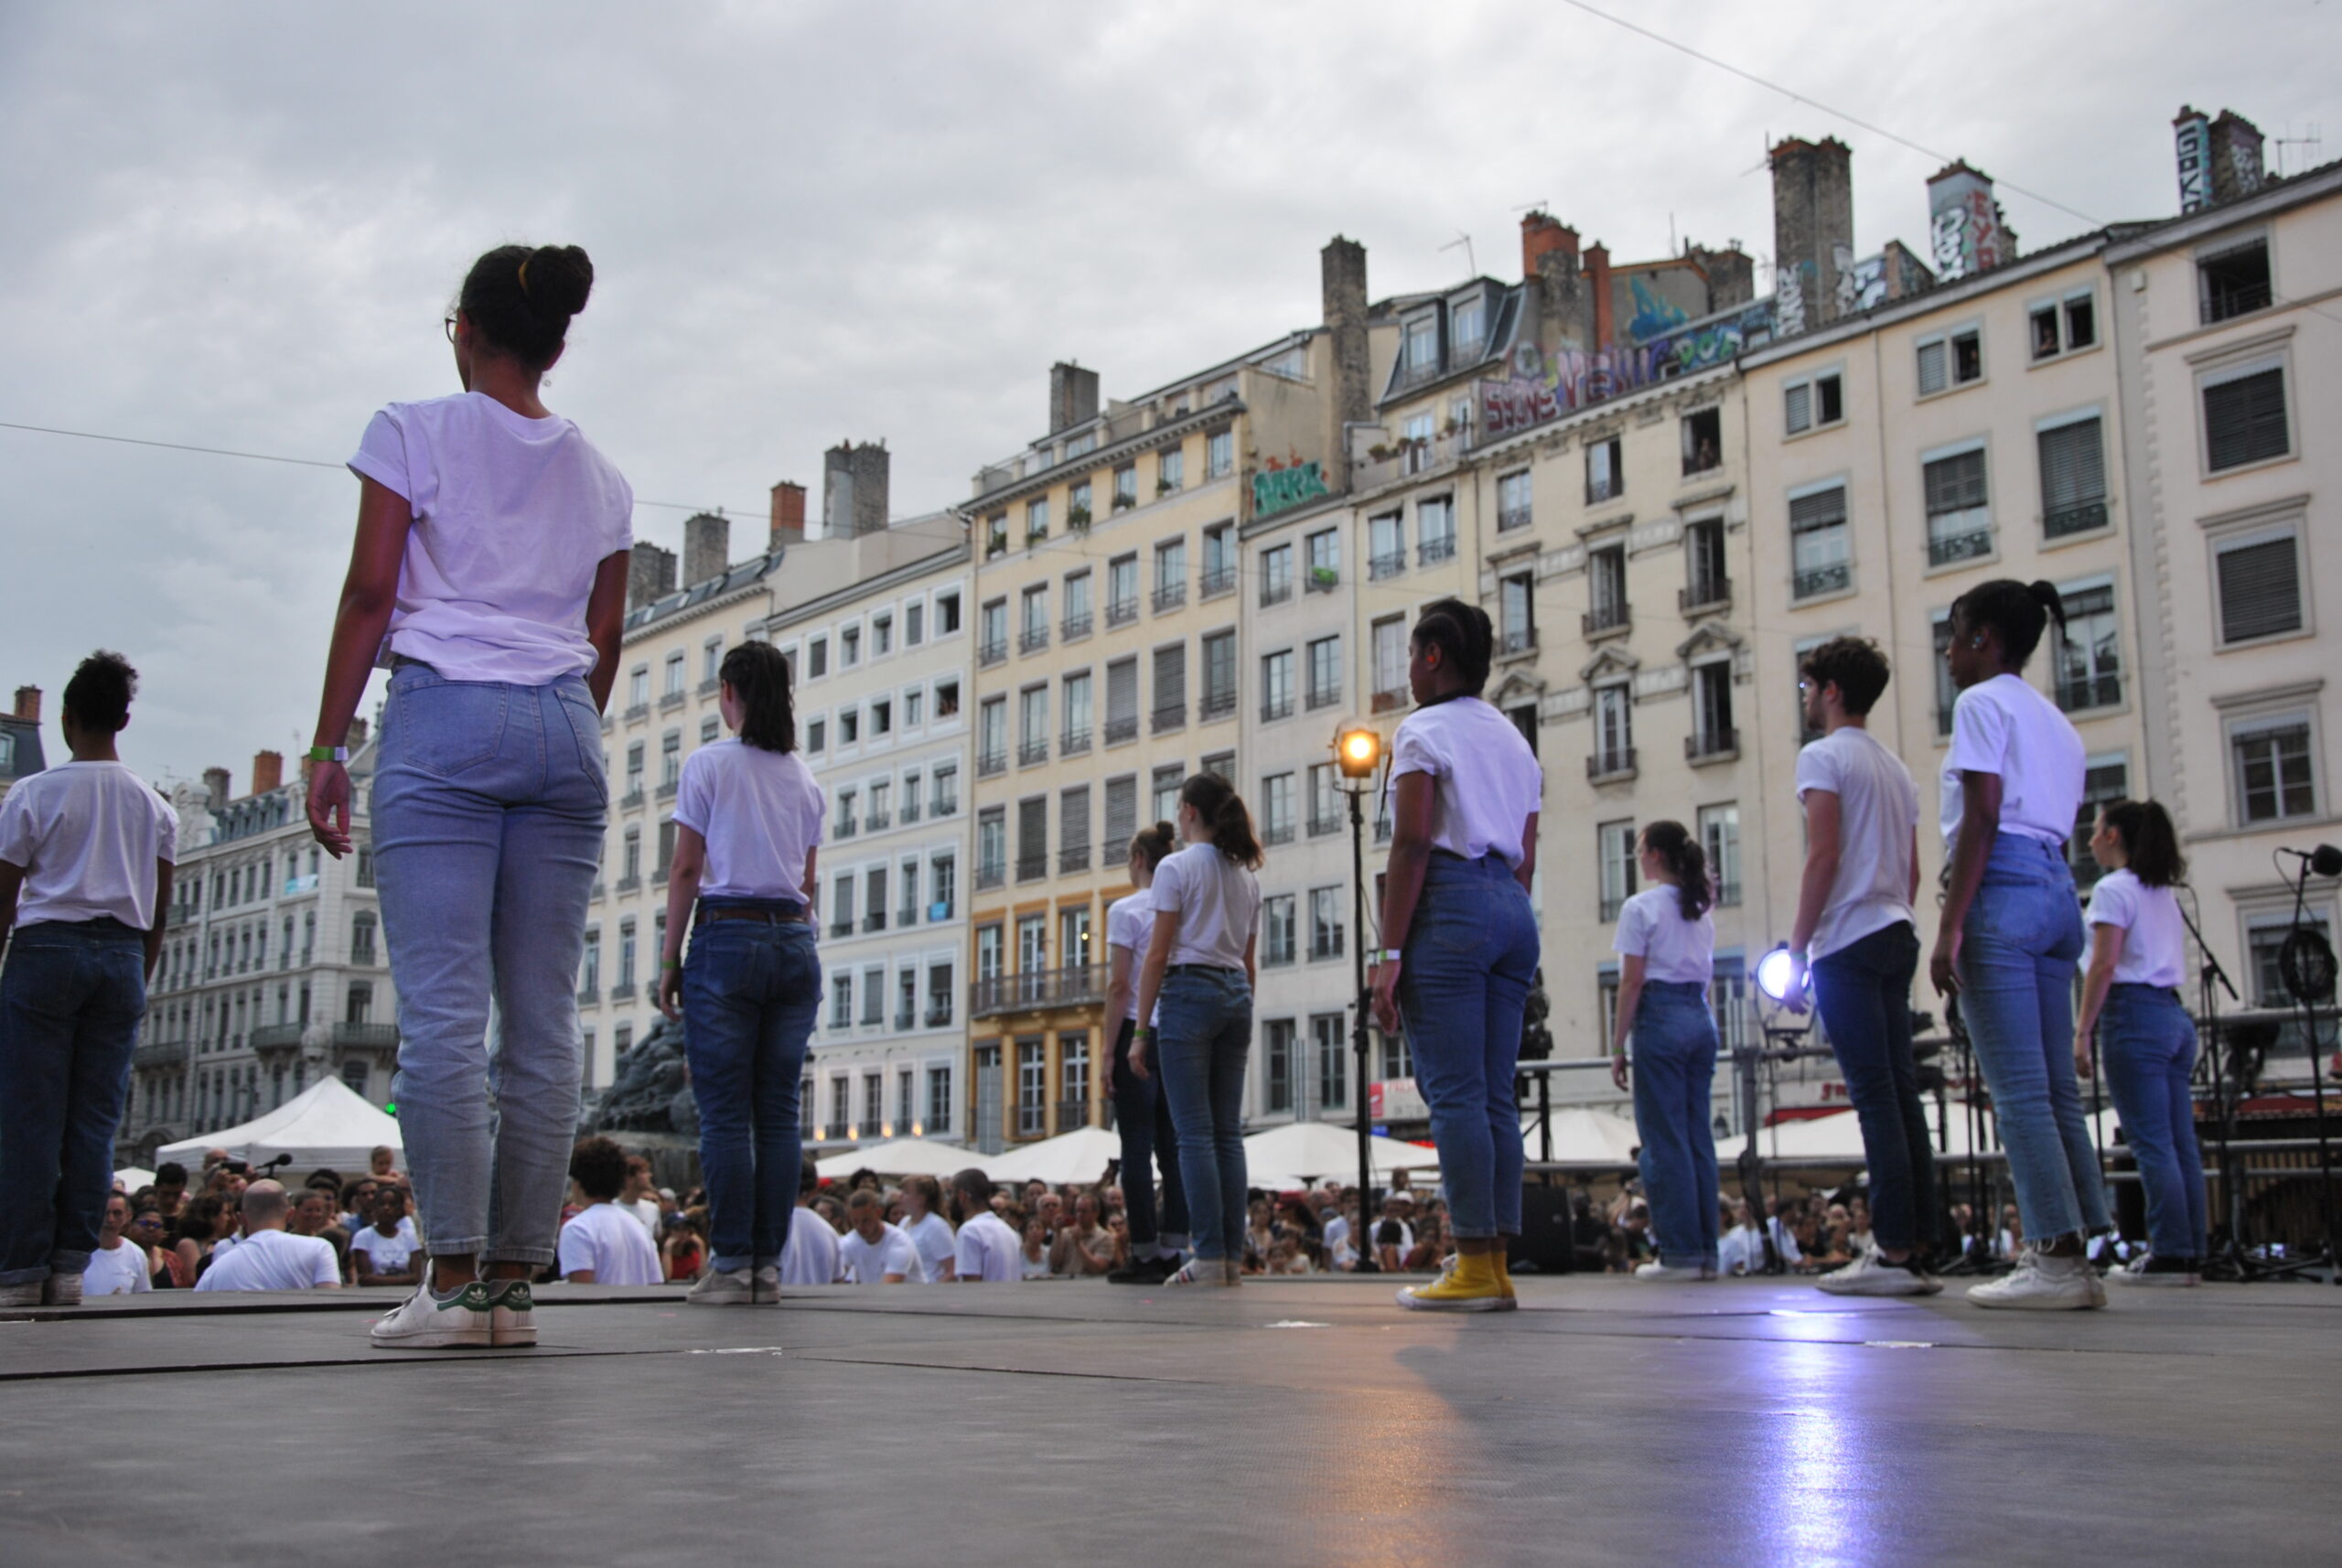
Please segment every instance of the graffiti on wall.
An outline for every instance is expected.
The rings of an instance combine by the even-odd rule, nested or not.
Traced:
[[[1807,329],[1804,270],[1806,263],[1797,263],[1777,268],[1774,312],[1778,333],[1784,337],[1799,335]]]
[[[2181,213],[2196,212],[2211,205],[2210,145],[2208,121],[2198,113],[2179,121],[2175,129]]]
[[[1689,317],[1681,308],[1655,294],[1645,277],[1638,274],[1628,279],[1636,311],[1628,327],[1629,339],[1638,343],[1669,332],[1683,324]]]
[[[1775,331],[1775,302],[1766,299],[1721,316],[1685,324],[1648,342],[1595,350],[1567,349],[1546,352],[1532,343],[1518,345],[1509,359],[1507,377],[1485,379],[1478,383],[1479,441],[1486,442],[1523,431],[1649,384],[1729,360],[1744,350],[1769,341]]]
[[[1965,178],[1945,181],[1936,188],[1931,222],[1931,245],[1937,274],[1944,281],[1969,276],[1999,266],[2005,258],[1999,215],[1989,183]]]
[[[1833,262],[1837,274],[1836,304],[1839,316],[1854,314],[1884,302],[1890,295],[1885,252],[1858,260],[1853,257],[1851,247],[1842,243],[1833,246]]]
[[[1252,476],[1253,516],[1261,518],[1329,494],[1319,463],[1314,460],[1283,465],[1272,456],[1267,468]]]

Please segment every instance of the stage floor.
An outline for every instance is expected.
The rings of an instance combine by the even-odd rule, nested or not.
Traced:
[[[1610,1276],[1525,1281],[1520,1313],[1456,1319],[1401,1313],[1387,1281],[1299,1280],[1207,1293],[1072,1283],[795,1291],[779,1309],[685,1308],[677,1290],[543,1290],[536,1351],[384,1354],[368,1348],[364,1328],[394,1294],[129,1297],[64,1314],[0,1314],[0,1561],[11,1568],[169,1563],[951,1564],[1357,1564],[1470,1568],[1494,1563],[2334,1563],[2342,1552],[2331,1510],[2342,1290],[2306,1283],[2123,1294],[2101,1314],[1986,1314],[1960,1299],[1848,1303],[1789,1280],[1654,1285]]]

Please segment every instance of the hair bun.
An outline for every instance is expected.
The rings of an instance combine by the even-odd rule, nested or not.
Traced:
[[[532,306],[543,312],[565,317],[575,315],[585,309],[594,281],[594,268],[586,252],[575,244],[537,247],[526,259],[524,290]]]
[[[1165,839],[1176,839],[1176,830],[1172,822],[1166,821],[1159,821],[1154,825],[1153,832]]]

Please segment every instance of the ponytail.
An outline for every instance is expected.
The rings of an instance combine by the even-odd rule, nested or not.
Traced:
[[[2123,845],[2127,866],[2143,885],[2152,887],[2165,887],[2185,879],[2186,864],[2171,818],[2160,802],[2123,800],[2104,806],[2100,814],[2107,827],[2117,834]]]
[[[1142,857],[1150,874],[1159,867],[1162,861],[1176,849],[1176,830],[1171,822],[1159,822],[1151,827],[1140,830],[1130,841],[1128,855]]]
[[[739,733],[744,744],[782,754],[795,750],[796,737],[790,667],[784,656],[768,642],[751,640],[732,649],[723,659],[719,672],[721,682],[730,685],[745,709]]]
[[[1649,822],[1642,831],[1645,847],[1660,854],[1676,878],[1679,909],[1686,922],[1697,922],[1713,904],[1714,895],[1704,851],[1699,841],[1678,822],[1664,820]]]
[[[2061,644],[2065,639],[2067,617],[2058,590],[2046,580],[2025,584],[2011,579],[1995,579],[1978,585],[1955,599],[1951,614],[1961,628],[1971,632],[1993,631],[1998,638],[2003,658],[2010,670],[2021,671],[2036,650],[2047,625],[2054,620]]]
[[[1203,771],[1188,778],[1181,788],[1179,800],[1196,810],[1209,832],[1211,843],[1224,855],[1249,869],[1257,869],[1264,861],[1264,854],[1254,834],[1248,810],[1231,785],[1217,774]]]

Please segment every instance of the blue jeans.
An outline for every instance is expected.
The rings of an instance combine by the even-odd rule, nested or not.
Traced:
[[[1815,1002],[1858,1116],[1869,1173],[1874,1240],[1882,1249],[1897,1251],[1932,1246],[1936,1230],[1934,1151],[1918,1083],[1911,1032],[1910,994],[1920,947],[1910,923],[1898,921],[1813,961]]]
[[[2207,1198],[2189,1084],[2198,1047],[2195,1025],[2173,992],[2135,983],[2112,985],[2100,1016],[2099,1053],[2109,1089],[2141,1176],[2151,1251],[2160,1257],[2202,1259],[2208,1251]]]
[[[720,1271],[779,1263],[796,1204],[801,1165],[800,1088],[807,1048],[821,998],[822,974],[812,927],[800,918],[776,923],[700,918],[693,930],[682,978],[686,1057],[699,1113],[701,1163],[710,1209],[710,1261]],[[703,914],[713,908],[764,908],[755,899],[708,899],[701,903]]]
[[[16,929],[0,972],[0,1285],[37,1284],[50,1275],[81,1274],[96,1245],[113,1179],[114,1139],[124,1109],[136,1029],[145,1005],[144,935],[108,917],[85,922],[39,921]]]
[[[1121,1147],[1121,1179],[1133,1257],[1144,1257],[1138,1249],[1162,1241],[1183,1247],[1188,1240],[1189,1218],[1174,1122],[1162,1084],[1159,1045],[1149,1054],[1151,1076],[1142,1078],[1129,1070],[1128,1055],[1134,1024],[1124,1019],[1114,1043],[1112,1079]],[[1162,1153],[1162,1207],[1158,1221],[1155,1174],[1157,1152]]]
[[[2080,907],[2068,864],[2057,845],[2004,831],[1996,835],[1978,892],[1965,918],[1959,965],[1961,1009],[1993,1103],[2026,1238],[2044,1244],[2063,1236],[2111,1229],[2096,1151],[2081,1107],[2073,1059],[2073,986],[2084,940]]]
[[[1396,993],[1420,1090],[1425,1099],[1456,1237],[1479,1240],[1520,1233],[1524,1155],[1514,1083],[1526,1000],[1539,961],[1539,937],[1525,891],[1500,855],[1471,861],[1434,850],[1408,931]]]
[[[1638,1163],[1661,1262],[1675,1266],[1715,1268],[1720,1240],[1719,1176],[1714,1140],[1712,1087],[1719,1041],[1703,985],[1695,982],[1646,982],[1632,1023],[1633,1099],[1640,1145]]]
[[[1176,1131],[1181,1173],[1193,1222],[1196,1257],[1208,1261],[1241,1258],[1247,1225],[1247,1167],[1242,1141],[1242,1105],[1252,1020],[1252,991],[1243,971],[1187,966],[1167,973],[1159,993],[1158,1058],[1162,1084]]]
[[[398,999],[400,1042],[394,1091],[424,1241],[434,1254],[543,1264],[552,1262],[578,1112],[581,1057],[575,999],[586,917],[608,808],[598,717],[584,681],[573,677],[542,687],[449,681],[411,661],[392,672],[372,793],[371,821],[382,925]],[[497,1050],[488,1048],[492,999],[500,1026]]]

